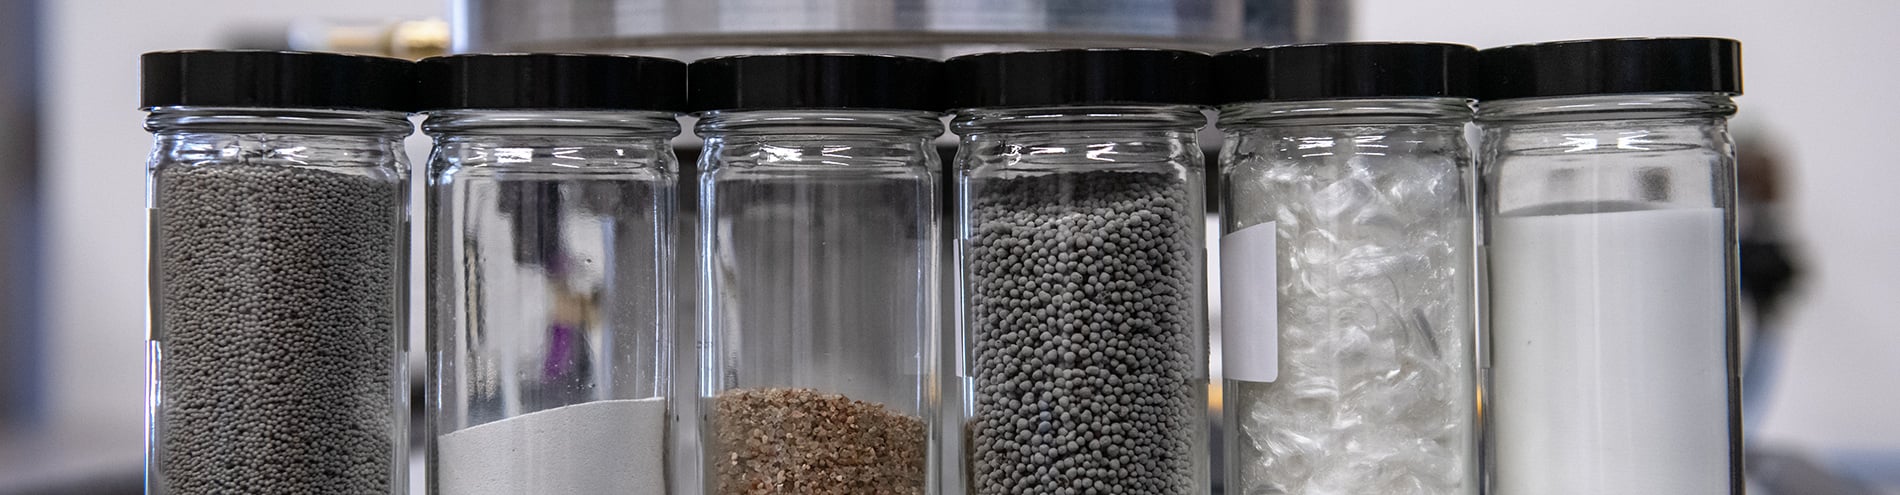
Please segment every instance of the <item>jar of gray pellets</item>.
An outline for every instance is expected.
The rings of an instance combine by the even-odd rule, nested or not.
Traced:
[[[412,130],[406,115],[412,83],[411,63],[396,59],[316,53],[249,51],[150,52],[142,57],[143,106],[155,143],[147,166],[150,286],[147,487],[153,494],[403,494],[407,386],[403,371],[406,238],[404,137]]]
[[[961,316],[952,400],[960,400],[961,427],[943,436],[961,474],[946,477],[948,492],[987,495],[1076,494],[1209,494],[1205,422],[1207,374],[1203,263],[1203,156],[1196,135],[1207,122],[1203,113],[1209,57],[1198,53],[1160,50],[1061,50],[970,55],[947,61],[953,112],[952,130],[962,136],[955,168],[960,226]]]

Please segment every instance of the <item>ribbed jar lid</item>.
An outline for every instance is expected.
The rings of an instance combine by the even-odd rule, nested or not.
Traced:
[[[145,53],[141,57],[141,108],[184,106],[256,108],[359,109],[412,112],[415,108],[413,62],[393,58],[327,53],[255,50],[184,50]]]
[[[1627,38],[1567,41],[1509,46],[1483,50],[1478,53],[1473,78],[1479,100],[1497,100],[1519,98],[1640,93],[1742,93],[1741,46],[1737,40],[1718,38]]]
[[[1061,106],[1105,104],[1168,104],[1205,105],[1211,103],[1213,94],[1210,74],[1212,57],[1199,52],[1153,49],[1066,49],[1034,51],[985,53],[955,57],[945,62],[950,109],[997,107]]]
[[[1468,79],[1471,60],[1477,49],[1469,46],[1443,43],[1365,42],[1297,45],[1256,48],[1223,53],[1216,57],[1215,70],[1219,85],[1221,103],[1391,97],[1468,97],[1472,94]]]
[[[756,55],[720,57],[694,61],[689,68],[689,108],[693,111],[783,109],[879,109],[940,111],[942,106],[939,88],[942,62],[921,58],[885,55],[813,53],[808,54]]]
[[[425,110],[460,109],[586,109],[680,111],[685,107],[686,64],[672,59],[619,55],[537,53],[533,54],[469,54],[428,58],[418,62],[420,109]]]

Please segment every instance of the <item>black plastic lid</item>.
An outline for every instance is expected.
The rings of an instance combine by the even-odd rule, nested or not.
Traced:
[[[930,59],[883,55],[849,54],[784,54],[719,57],[694,61],[689,68],[689,108],[693,111],[752,109],[840,108],[940,111],[939,85],[941,63]]]
[[[1741,45],[1737,40],[1718,38],[1628,38],[1567,41],[1510,46],[1483,50],[1478,53],[1472,78],[1480,100],[1603,94],[1653,93],[1677,92],[1742,94]]]
[[[949,109],[1104,104],[1173,104],[1204,105],[1210,103],[1212,94],[1210,75],[1212,57],[1198,52],[1150,49],[1066,49],[1057,50],[987,53],[955,57],[945,62],[946,77],[955,84],[949,91]]]
[[[616,55],[565,54],[469,54],[428,58],[418,62],[420,110],[460,109],[589,109],[644,110],[675,112],[685,109],[686,64],[672,59]]]
[[[1476,49],[1465,45],[1437,43],[1375,42],[1295,45],[1247,49],[1224,53],[1216,56],[1215,71],[1219,86],[1221,103],[1354,98],[1410,97],[1467,97],[1471,95],[1468,83],[1469,63]]]
[[[249,50],[186,50],[144,53],[141,58],[142,108],[185,106],[268,108],[364,109],[370,110],[413,111],[414,65],[409,61],[391,58],[327,53]]]

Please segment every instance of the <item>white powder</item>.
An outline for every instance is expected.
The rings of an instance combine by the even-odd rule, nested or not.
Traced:
[[[1725,495],[1731,492],[1723,211],[1711,208],[1500,218],[1494,224],[1491,251],[1494,389],[1491,395],[1496,492],[1502,495],[1638,494]]]
[[[458,495],[536,495],[664,493],[666,404],[663,397],[637,400],[604,400],[549,409],[463,429],[441,436],[438,445],[439,493]]]

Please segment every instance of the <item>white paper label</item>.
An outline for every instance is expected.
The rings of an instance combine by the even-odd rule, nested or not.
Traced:
[[[1278,378],[1277,245],[1275,222],[1265,222],[1225,235],[1221,238],[1220,271],[1223,374],[1225,378],[1253,382],[1271,382]]]

